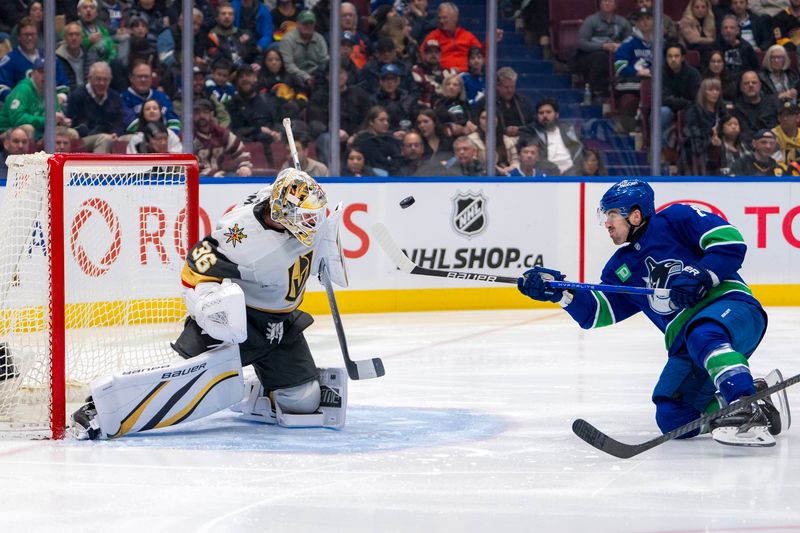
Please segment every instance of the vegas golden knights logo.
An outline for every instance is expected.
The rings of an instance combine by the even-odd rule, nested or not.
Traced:
[[[301,256],[289,267],[288,272],[289,279],[288,284],[289,289],[284,299],[291,302],[296,301],[301,294],[307,281],[310,276],[313,254],[313,250]]]

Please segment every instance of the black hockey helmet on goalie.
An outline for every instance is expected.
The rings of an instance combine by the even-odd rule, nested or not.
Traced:
[[[326,194],[317,181],[304,171],[293,168],[286,168],[279,173],[272,187],[270,203],[270,211],[272,220],[282,225],[289,231],[301,242],[307,246],[312,247],[314,236],[324,219],[327,202]]]

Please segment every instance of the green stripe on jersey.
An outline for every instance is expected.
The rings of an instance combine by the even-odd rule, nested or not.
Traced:
[[[591,291],[597,302],[598,307],[592,328],[604,327],[612,324],[615,322],[610,305],[604,294],[599,291]]]
[[[707,359],[704,364],[709,375],[713,382],[718,385],[716,380],[724,373],[738,366],[743,366],[749,368],[748,361],[741,353],[734,351],[722,351],[711,354]]]
[[[710,247],[718,245],[733,244],[745,244],[743,237],[739,230],[732,226],[728,225],[715,228],[702,235],[700,239],[700,245],[701,249],[705,250]]]
[[[668,351],[681,330],[695,315],[706,307],[715,300],[726,294],[734,292],[742,292],[752,296],[752,291],[745,283],[734,280],[726,280],[711,289],[706,297],[694,307],[681,311],[668,325],[665,331],[665,344]]]

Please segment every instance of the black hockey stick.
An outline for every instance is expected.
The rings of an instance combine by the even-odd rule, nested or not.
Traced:
[[[342,354],[349,377],[352,380],[368,379],[380,377],[386,373],[381,359],[377,358],[355,361],[350,358],[344,331],[330,278],[328,272],[328,268],[324,260],[320,262],[320,278],[325,288],[330,306],[335,327]]]
[[[517,285],[517,278],[489,274],[465,272],[449,270],[428,269],[415,264],[399,247],[393,239],[384,224],[377,223],[372,226],[373,234],[380,245],[401,271],[412,274],[457,279],[509,284]],[[633,287],[598,284],[592,284],[563,281],[545,281],[546,285],[552,288],[560,289],[593,290],[604,292],[643,295],[654,295],[664,297],[669,297],[669,289],[641,287]]]
[[[618,441],[603,433],[588,422],[582,419],[578,419],[573,422],[572,429],[577,436],[595,448],[616,457],[624,459],[633,457],[659,445],[699,428],[718,418],[731,414],[741,409],[743,405],[748,405],[765,398],[790,386],[800,382],[800,374],[777,383],[753,395],[741,399],[741,401],[710,414],[705,415],[660,436],[640,444],[626,444]]]

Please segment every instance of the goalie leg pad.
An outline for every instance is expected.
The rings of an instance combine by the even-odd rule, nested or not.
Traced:
[[[345,425],[347,401],[347,374],[343,368],[324,368],[319,370],[319,379],[301,386],[273,391],[270,397],[265,395],[263,387],[257,377],[252,377],[247,383],[244,400],[232,409],[239,411],[245,419],[270,424],[276,424],[283,427],[326,427],[340,430]]]
[[[96,411],[95,420],[99,425],[100,434],[108,438],[117,438],[129,433],[166,427],[200,418],[222,410],[241,400],[243,389],[242,372],[238,344],[221,346],[191,359],[170,365],[126,371],[96,380],[91,384],[91,400]]]

